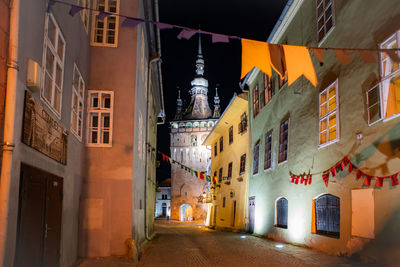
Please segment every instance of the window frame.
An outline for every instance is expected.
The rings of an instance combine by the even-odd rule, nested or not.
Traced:
[[[233,125],[231,125],[228,130],[229,144],[230,146],[233,142]]]
[[[336,80],[319,93],[318,97],[319,97],[318,101],[319,105],[318,108],[319,108],[318,112],[319,116],[318,127],[318,148],[321,148],[337,142],[340,140],[340,121],[339,110],[340,112],[339,103],[339,94],[338,79],[336,79]],[[336,138],[330,141],[329,140],[329,117],[335,113],[336,115]],[[329,89],[333,87],[331,86],[335,86],[335,88],[336,108],[333,110],[329,112]],[[327,138],[325,143],[321,144],[321,121],[325,120],[328,119],[326,131],[327,135],[326,138]],[[321,96],[323,93],[327,93],[327,97],[326,101],[327,105],[327,110],[326,114],[322,117],[321,116]]]
[[[71,131],[79,141],[82,141],[83,131],[83,114],[84,110],[85,86],[85,82],[75,62],[74,65],[72,84],[72,90],[71,111],[71,120],[70,125],[71,123],[70,129]],[[81,95],[78,87],[78,91],[74,86],[75,76],[75,72],[79,75],[78,79],[79,88],[80,86],[82,81],[83,86],[82,90],[82,94]],[[78,106],[77,105],[78,110],[74,113],[74,98],[75,94],[77,96]],[[75,113],[77,117],[76,122],[77,123],[76,127],[77,131],[73,130],[73,118]],[[79,104],[81,103],[80,117],[81,117],[80,129],[79,128]],[[79,131],[80,131],[80,135],[79,136]]]
[[[257,140],[255,144],[254,143],[253,152],[253,175],[255,175],[259,173],[259,162],[260,154],[259,150],[260,146],[260,140]]]
[[[113,122],[114,100],[114,91],[108,90],[88,90],[87,117],[87,132],[88,134],[86,142],[86,147],[113,147]],[[100,140],[101,128],[101,113],[109,113],[110,116],[109,143],[106,144],[97,142],[97,143],[89,143],[91,130],[90,123],[90,113],[99,113],[98,120],[98,124],[97,128],[98,134],[98,140]],[[110,108],[101,108],[101,95],[102,93],[106,94],[110,94]],[[90,103],[92,94],[98,94],[99,98],[98,103],[98,108],[92,108]]]
[[[340,238],[340,198],[331,194],[323,194],[315,198],[315,227],[316,231],[315,232],[316,234],[334,238]],[[338,209],[338,216],[339,220],[338,225],[338,232],[334,232],[324,229],[318,229],[319,223],[319,214],[318,210],[320,202],[318,200],[322,198],[325,198],[333,200],[338,201],[338,206],[335,207]],[[330,218],[326,220],[328,224],[330,221],[334,221],[330,217],[333,213],[332,211],[328,209],[328,210],[324,212],[324,215]],[[332,203],[328,204],[328,200],[326,205],[329,209],[333,207]]]
[[[223,177],[223,169],[222,166],[219,170],[218,176],[219,175],[218,177],[221,178],[219,177]]]
[[[381,99],[381,95],[379,83],[368,90],[366,92],[366,96],[367,104],[366,109],[367,107],[367,113],[368,125],[370,126],[379,122],[383,120],[382,116]],[[379,117],[378,119],[372,122],[371,123],[370,111],[371,107],[377,106],[375,105],[378,105]],[[378,101],[370,106],[370,101],[369,92],[370,92],[377,87],[378,98],[377,96]]]
[[[335,13],[335,9],[334,0],[329,0],[332,8],[332,15],[331,13],[332,21],[332,25],[330,29],[326,31],[326,25],[329,18],[328,19],[325,17],[325,13],[330,4],[326,5],[325,4],[326,0],[316,0],[315,4],[316,16],[316,29],[317,43],[319,44],[323,43],[335,27],[336,26]],[[323,8],[322,15],[318,16],[318,7],[323,4]],[[318,23],[321,18],[323,18],[323,25],[320,29],[318,26]],[[319,34],[319,33],[323,27],[324,31],[324,35],[320,39]],[[318,1],[320,1],[320,5],[318,5]]]
[[[218,142],[215,142],[214,147],[214,156],[215,158],[218,154],[218,147],[216,146],[218,146],[217,143]]]
[[[257,85],[253,87],[253,95],[252,93],[253,99],[253,117],[255,118],[259,113],[259,90],[258,85]]]
[[[232,177],[233,163],[234,162],[230,162],[228,165],[228,172],[227,177]]]
[[[66,46],[66,42],[61,30],[53,14],[49,12],[46,14],[45,23],[44,40],[43,44],[42,65],[42,74],[40,96],[41,99],[49,108],[56,116],[59,119],[61,119],[62,109],[64,73],[65,62]],[[53,64],[52,68],[50,100],[45,96],[45,85],[46,75],[50,75],[47,70],[47,52],[49,49],[54,58],[52,64]],[[57,110],[56,101],[56,97],[55,95],[58,85],[56,85],[57,75],[57,66],[59,66],[61,70],[60,85],[59,92],[60,96],[59,103],[59,111]],[[49,24],[49,20],[51,20],[55,27],[55,33],[54,45],[48,35]],[[62,55],[62,60],[58,54],[59,44],[59,38],[64,45]]]
[[[288,158],[289,144],[289,135],[290,119],[288,118],[281,122],[280,127],[279,141],[278,154],[278,164],[281,164],[287,162]],[[287,144],[286,154],[286,158],[284,159],[281,158],[281,154],[284,152],[281,152],[281,146],[285,144],[282,144],[282,127],[287,121],[287,136],[286,140]]]
[[[243,135],[247,130],[248,125],[248,121],[246,112],[243,112],[241,115],[240,120],[241,118],[241,120],[238,126],[238,133]]]
[[[284,229],[288,229],[288,201],[285,197],[281,197],[277,199],[275,203],[275,227]],[[284,223],[284,217],[282,218],[282,213],[285,211],[286,211],[286,224],[282,224],[282,220],[283,220]],[[285,204],[286,204],[286,210],[280,210],[283,208],[285,208],[285,206],[282,206],[282,201],[284,205]]]
[[[220,147],[219,150],[220,153],[223,152],[223,136],[221,136],[219,140]]]
[[[78,0],[78,6],[80,6],[84,8],[83,10],[80,10],[80,16],[86,32],[88,35],[89,30],[90,18],[90,14],[91,0]]]
[[[267,74],[264,74],[264,92],[263,96],[264,100],[264,106],[265,106],[271,101],[274,94],[273,87],[273,79],[272,75],[270,78]]]
[[[240,162],[239,175],[241,175],[245,173],[246,169],[246,153],[245,153],[243,154],[242,154],[240,158]]]
[[[272,169],[272,130],[265,134],[264,142],[265,140],[264,149],[264,171],[271,169]],[[268,157],[267,156],[267,146],[269,143],[269,150],[268,148],[269,154],[269,166],[266,165]],[[267,142],[267,138],[270,137],[270,141]]]
[[[385,59],[384,57],[384,52],[380,52],[382,53],[379,53],[380,76],[381,80],[379,84],[380,90],[379,92],[380,96],[381,120],[385,122],[386,121],[396,118],[400,116],[400,112],[389,117],[385,118],[384,101],[385,103],[385,95],[383,92],[383,86],[384,82],[389,81],[393,78],[399,75],[400,75],[400,66],[398,66],[398,69],[389,73],[389,74],[385,75],[383,66],[386,59],[391,61],[390,55],[386,55]],[[383,49],[387,47],[387,43],[393,38],[394,38],[397,44],[397,47],[400,47],[400,29],[399,29],[379,44],[379,48]],[[400,52],[397,52],[397,56],[400,56]]]
[[[91,42],[90,41],[91,46],[117,47],[118,46],[119,24],[119,16],[120,4],[120,0],[115,0],[116,2],[116,12],[112,12],[108,11],[109,9],[109,1],[112,1],[110,0],[104,0],[104,12],[110,13],[112,14],[108,16],[103,19],[103,40],[101,43],[95,41],[95,36],[96,36],[95,32],[97,28],[96,22],[97,18],[97,15],[101,13],[98,11],[93,11],[92,13]],[[107,32],[109,28],[108,26],[108,22],[109,18],[115,18],[115,30],[114,43],[109,43],[106,41],[107,37]],[[93,8],[94,10],[98,10],[98,1],[100,0],[94,0],[93,3]]]

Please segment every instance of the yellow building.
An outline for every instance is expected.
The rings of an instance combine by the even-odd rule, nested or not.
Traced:
[[[248,139],[248,125],[247,121],[248,113],[248,105],[247,94],[243,94],[235,95],[217,123],[202,145],[211,146],[211,176],[220,177],[224,177],[224,179],[216,183],[211,182],[210,187],[209,196],[208,225],[217,228],[229,228],[239,230],[246,230],[247,185]]]

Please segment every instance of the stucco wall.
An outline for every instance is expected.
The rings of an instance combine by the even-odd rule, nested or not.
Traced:
[[[16,141],[12,165],[11,192],[10,196],[8,230],[5,266],[12,266],[16,244],[19,197],[20,165],[24,163],[46,171],[63,178],[64,190],[63,194],[60,261],[63,267],[71,265],[77,260],[78,225],[79,203],[81,180],[82,144],[71,132],[68,137],[67,165],[63,165],[28,146],[21,143],[21,137],[24,101],[24,92],[29,89],[25,86],[28,57],[42,65],[44,29],[47,5],[44,0],[39,4],[33,1],[21,0],[20,3],[18,60],[19,66],[18,81],[16,93],[15,139]],[[66,130],[70,132],[72,90],[72,80],[74,63],[76,63],[85,81],[88,82],[88,61],[89,49],[87,36],[79,16],[73,18],[68,14],[69,8],[61,5],[54,5],[51,10],[61,30],[66,42],[61,120],[57,119],[40,98],[40,91],[32,92],[34,96],[57,122],[61,123]]]
[[[367,257],[382,258],[392,253],[392,259],[400,257],[397,252],[398,248],[399,233],[392,228],[398,221],[400,189],[385,182],[383,188],[374,188],[375,222],[376,239],[369,239],[354,237],[351,232],[351,189],[363,188],[361,180],[357,180],[353,171],[350,175],[345,171],[330,180],[327,188],[322,181],[321,172],[333,166],[346,155],[359,167],[368,174],[383,176],[399,172],[399,159],[398,140],[400,136],[398,118],[381,122],[368,126],[366,108],[366,91],[379,82],[379,63],[367,64],[362,61],[359,54],[352,54],[353,64],[340,64],[331,50],[324,54],[324,63],[321,67],[314,56],[313,60],[319,83],[315,89],[304,77],[289,87],[285,85],[279,90],[275,79],[275,95],[267,105],[260,109],[260,113],[254,120],[250,111],[251,136],[250,141],[251,152],[256,141],[261,138],[261,148],[264,146],[263,135],[271,130],[273,135],[273,168],[263,173],[261,164],[264,160],[263,149],[260,150],[260,175],[249,177],[249,197],[255,196],[256,217],[255,232],[288,242],[305,245],[334,254],[350,254],[358,252]],[[374,48],[386,38],[399,29],[400,7],[392,1],[381,1],[378,6],[374,1],[335,1],[336,26],[320,46],[326,47]],[[324,147],[318,148],[318,94],[338,78],[339,128],[340,140],[335,143]],[[312,200],[321,194],[330,193],[340,198],[340,238],[332,238],[311,233]],[[304,1],[300,8],[281,39],[281,43],[316,46],[315,1]],[[288,161],[277,165],[277,156],[279,141],[279,125],[285,117],[289,117],[289,138]],[[288,229],[274,227],[275,219],[275,200],[282,196],[288,199],[289,206]],[[314,174],[311,186],[290,184],[289,171],[298,174],[310,171]],[[259,74],[250,86],[250,90],[257,84],[263,89],[263,78]],[[363,137],[360,143],[356,138],[356,133],[361,133]],[[250,158],[250,171],[252,171],[252,152]],[[252,110],[252,98],[248,107]]]

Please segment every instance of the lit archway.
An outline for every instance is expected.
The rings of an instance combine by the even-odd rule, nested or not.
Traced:
[[[180,221],[192,221],[193,219],[193,211],[192,207],[188,204],[184,204],[180,206]]]

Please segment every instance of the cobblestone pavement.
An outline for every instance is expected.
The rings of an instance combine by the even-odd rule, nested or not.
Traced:
[[[139,266],[174,266],[172,267],[188,266],[192,267],[197,266],[201,267],[210,266],[366,266],[350,262],[347,258],[330,256],[326,254],[309,249],[294,246],[286,244],[282,244],[265,239],[245,234],[226,232],[221,232],[208,229],[203,226],[193,224],[189,225],[163,223],[156,225],[157,235],[149,244],[143,253],[139,263],[131,263],[127,260],[115,258],[97,259],[89,259],[84,261],[79,267]]]

